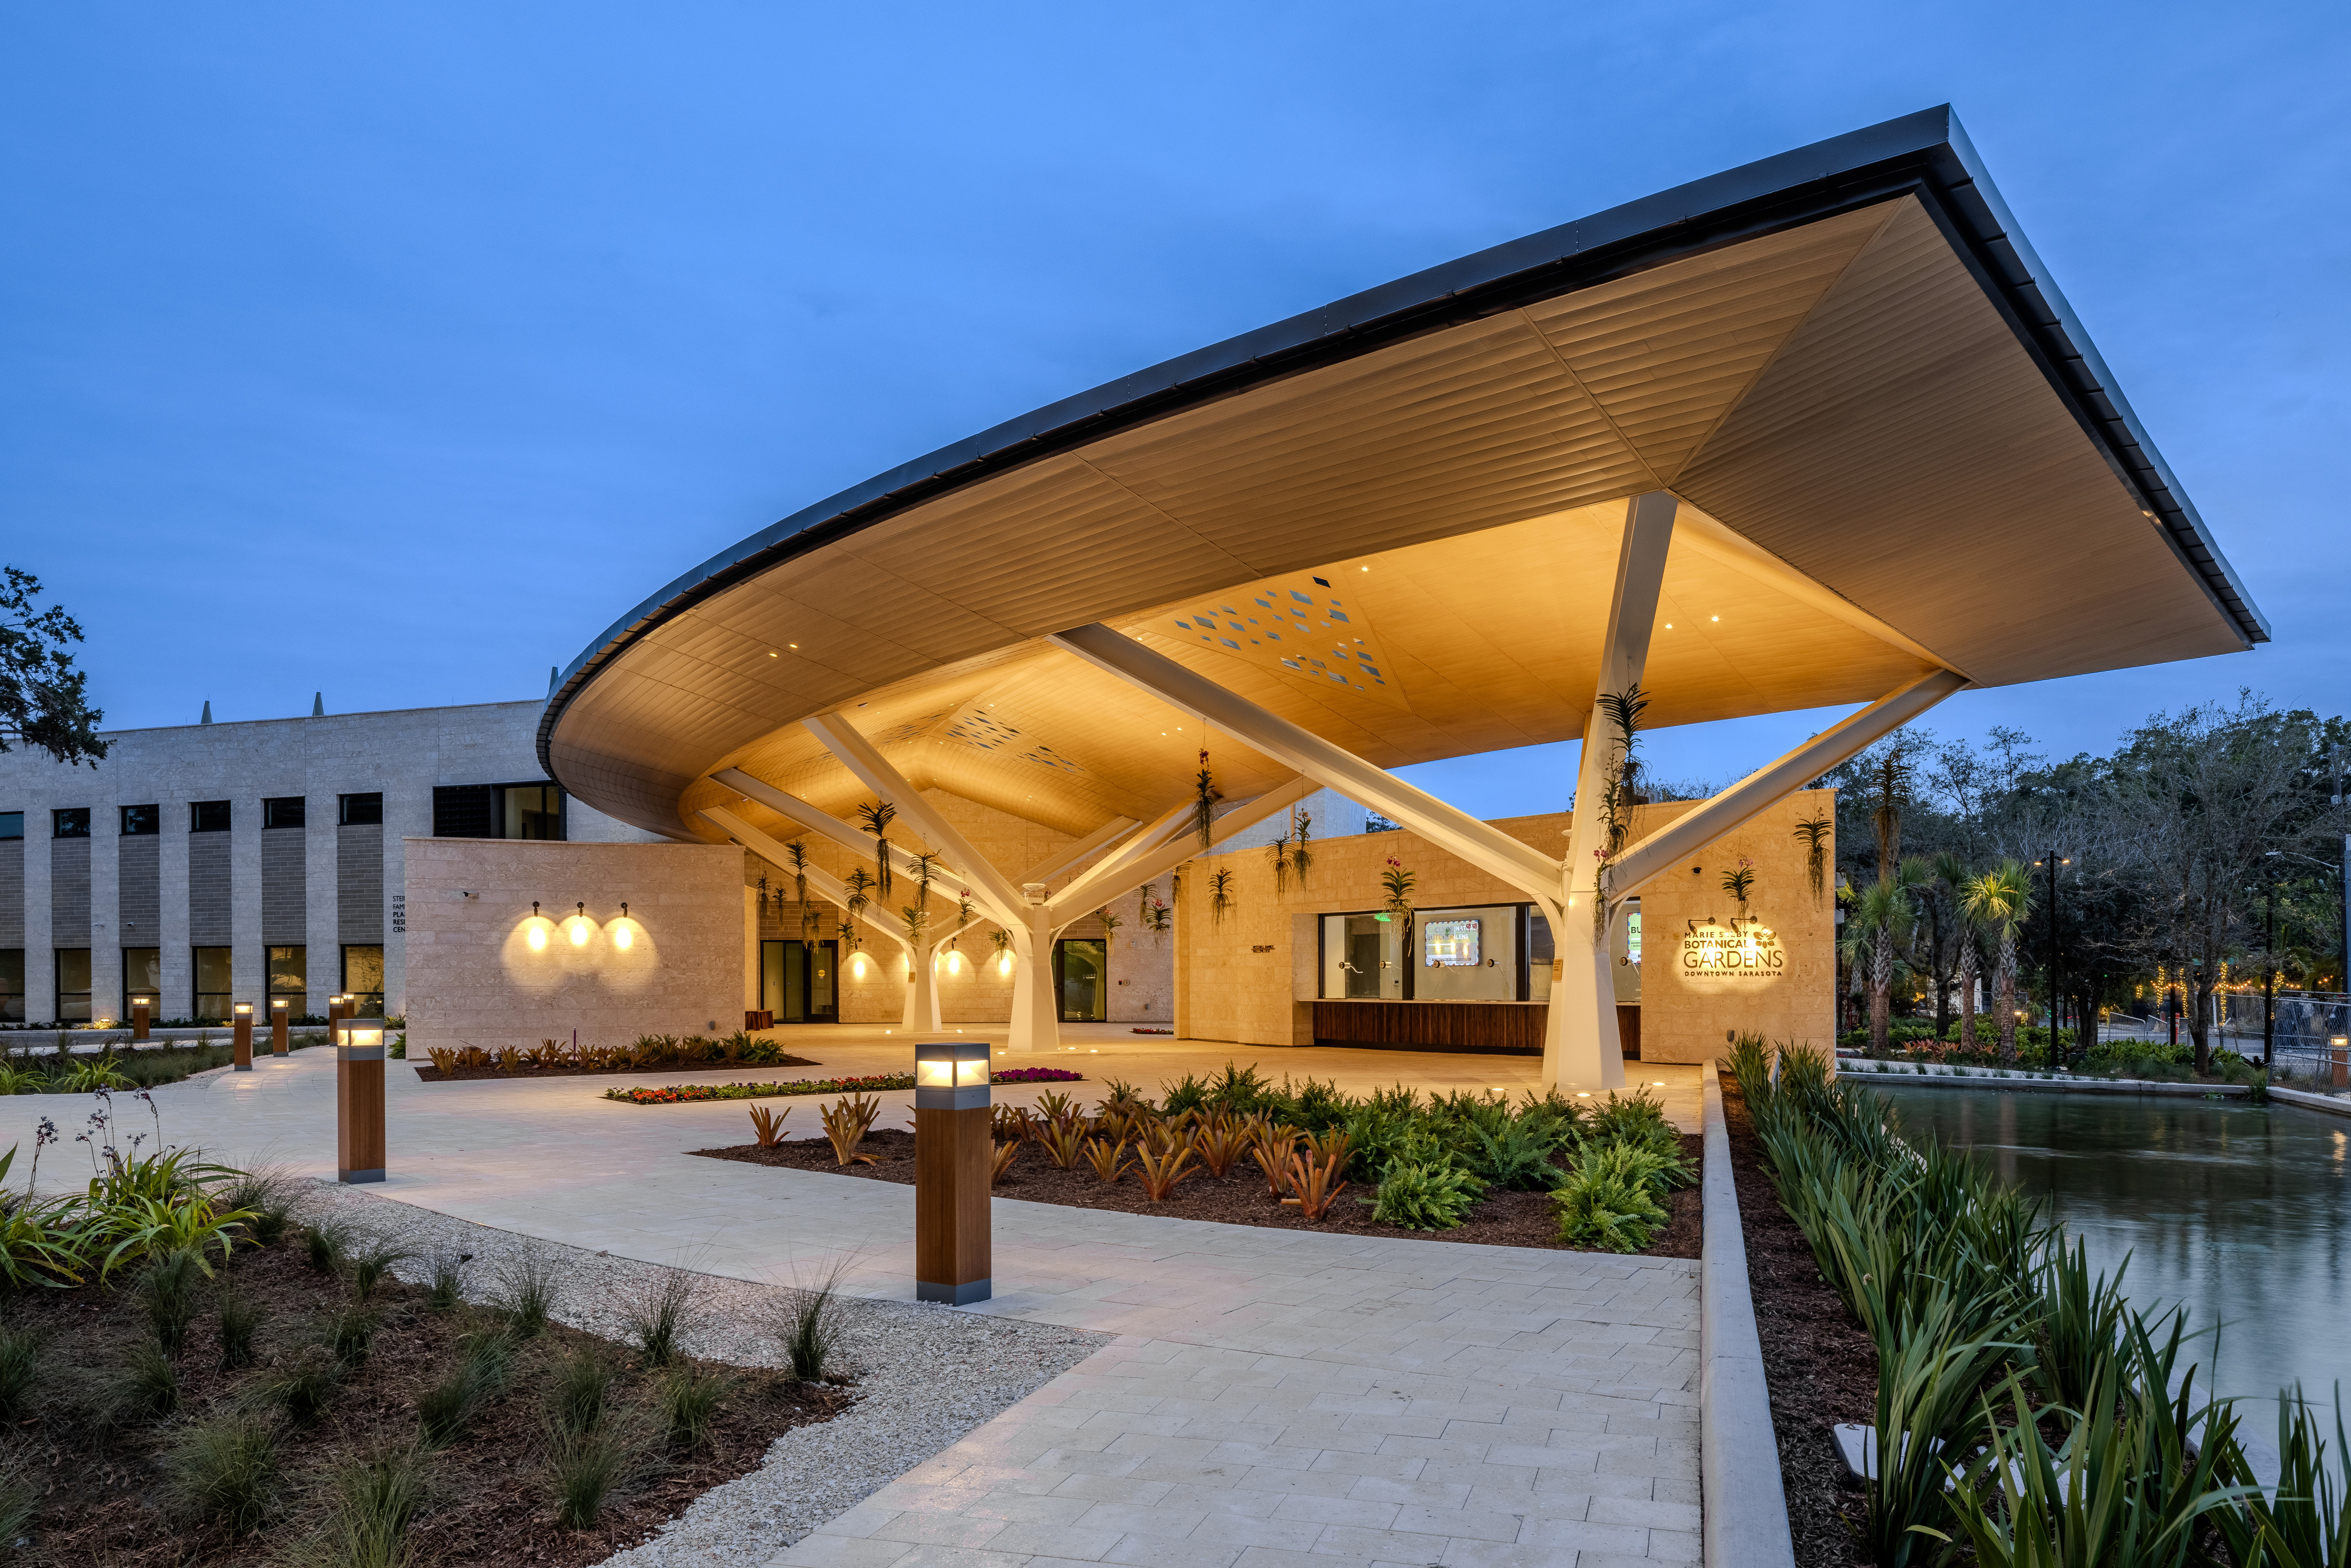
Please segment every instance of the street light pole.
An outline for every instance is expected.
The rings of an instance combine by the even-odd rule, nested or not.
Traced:
[[[2053,1067],[2064,1063],[2058,1046],[2061,988],[2060,975],[2057,884],[2057,869],[2060,864],[2070,863],[2070,858],[2061,859],[2053,849],[2035,865],[2045,864],[2048,870],[2050,925],[2049,952],[2050,993],[2049,1021],[2050,1064]]]

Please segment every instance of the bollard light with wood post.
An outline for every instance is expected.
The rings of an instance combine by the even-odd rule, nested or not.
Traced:
[[[385,1032],[382,1019],[344,1017],[336,1023],[338,1179],[345,1185],[383,1181],[386,1174],[385,1083]]]
[[[150,1040],[152,1001],[152,996],[135,994],[131,999],[131,1041],[143,1042]]]
[[[983,1040],[917,1044],[915,1097],[915,1266],[918,1300],[959,1305],[988,1300],[992,1283],[990,1186],[993,1147],[989,1047]]]
[[[233,1057],[234,1070],[239,1071],[252,1071],[253,1005],[240,1002],[233,1007]]]
[[[290,1009],[288,998],[274,998],[270,1006],[271,1051],[274,1055],[284,1056],[289,1053],[290,1046],[289,1028]]]

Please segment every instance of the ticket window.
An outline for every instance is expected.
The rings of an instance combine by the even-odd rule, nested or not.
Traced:
[[[1631,899],[1625,904],[1613,934],[1611,971],[1616,1002],[1621,1005],[1638,1005],[1642,999],[1642,956],[1643,946],[1642,917],[1639,899]]]
[[[1402,999],[1407,995],[1403,920],[1385,914],[1366,913],[1322,916],[1322,956],[1323,972],[1321,994],[1325,998],[1366,999]]]
[[[1416,999],[1512,1001],[1519,998],[1520,944],[1520,906],[1510,904],[1425,910],[1416,916],[1413,994]]]

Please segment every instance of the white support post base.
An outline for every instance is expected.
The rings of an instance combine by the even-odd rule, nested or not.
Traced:
[[[942,1029],[936,973],[937,948],[934,946],[908,948],[909,978],[906,1004],[902,1019],[902,1027],[909,1031],[936,1036]]]
[[[1050,914],[1045,904],[1046,885],[1031,883],[1020,890],[1027,901],[1022,922],[1009,927],[1016,964],[1010,1026],[1006,1048],[1008,1051],[1053,1051],[1059,1049],[1059,1008],[1051,971],[1054,936],[1059,928],[1050,923]]]

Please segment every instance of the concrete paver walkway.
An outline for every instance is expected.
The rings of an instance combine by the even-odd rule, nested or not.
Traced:
[[[1181,1568],[1273,1568],[1347,1562],[1454,1568],[1698,1559],[1696,1263],[1218,1225],[997,1199],[995,1299],[978,1310],[1116,1333],[1114,1344],[789,1550],[782,1568],[1011,1568],[1082,1561]],[[601,1100],[609,1084],[670,1082],[666,1076],[423,1085],[400,1062],[388,1074],[392,1179],[372,1191],[462,1218],[593,1249],[752,1280],[785,1281],[847,1255],[852,1291],[911,1300],[911,1188],[692,1157],[692,1148],[748,1141],[741,1103],[643,1108]],[[234,1161],[272,1156],[305,1173],[332,1175],[333,1059],[317,1049],[154,1092],[165,1137]],[[1259,1067],[1332,1079],[1353,1092],[1400,1081],[1437,1088],[1531,1086],[1531,1060],[1315,1051],[1260,1053]],[[1055,1057],[1003,1060],[1078,1066],[1090,1099],[1110,1075],[1144,1085],[1251,1055],[1228,1046],[1120,1037],[1105,1030]],[[823,1066],[745,1074],[811,1077],[902,1070],[911,1044],[873,1030],[789,1030],[789,1047]],[[24,1096],[0,1103],[0,1139],[26,1144],[39,1115],[78,1123],[87,1100]],[[1684,1126],[1698,1122],[1697,1070],[1642,1067]],[[819,1134],[813,1101],[771,1101],[800,1136]],[[49,1149],[45,1174],[73,1179],[80,1149]],[[887,1094],[881,1126],[903,1124],[911,1092]],[[145,1107],[118,1097],[126,1132],[147,1130]],[[1052,1085],[998,1093],[1028,1103]]]

